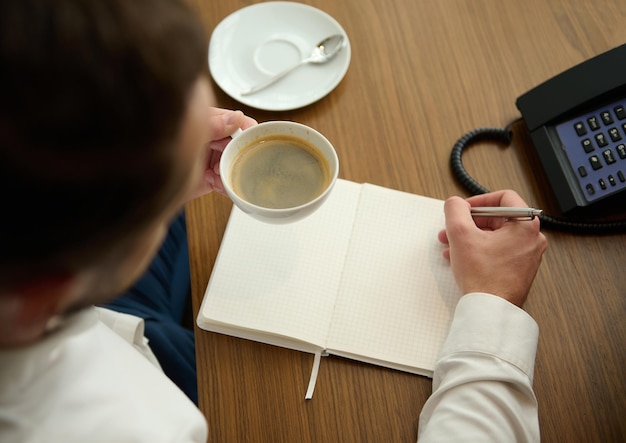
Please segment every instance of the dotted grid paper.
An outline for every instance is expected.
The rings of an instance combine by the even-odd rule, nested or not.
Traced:
[[[329,352],[413,372],[429,374],[433,371],[437,355],[445,337],[455,308],[461,294],[454,280],[449,264],[442,256],[443,247],[437,239],[437,232],[444,227],[443,201],[366,184],[363,187],[341,285],[327,346]]]
[[[248,331],[261,331],[280,336],[292,337],[322,348],[327,334],[345,259],[361,186],[348,181],[338,180],[329,198],[315,213],[301,221],[282,225],[272,225],[255,220],[237,209],[233,209],[205,295],[198,322],[201,328],[302,350],[312,350],[287,342],[279,342],[252,334]],[[243,328],[249,333],[242,334],[227,324]]]

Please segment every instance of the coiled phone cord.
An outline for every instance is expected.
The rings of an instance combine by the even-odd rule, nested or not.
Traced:
[[[473,195],[488,193],[488,189],[481,185],[468,174],[463,165],[462,160],[463,151],[471,145],[479,141],[490,140],[510,145],[513,135],[511,128],[514,122],[503,128],[486,127],[475,129],[465,134],[455,143],[450,156],[450,166],[455,177],[464,188]],[[604,222],[571,220],[566,218],[560,218],[547,215],[539,216],[542,228],[579,234],[610,234],[626,232],[626,220],[608,221]]]

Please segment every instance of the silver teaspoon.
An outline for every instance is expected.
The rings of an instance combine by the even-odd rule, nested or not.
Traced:
[[[241,96],[246,96],[259,91],[273,84],[300,66],[310,63],[317,64],[322,64],[327,62],[336,56],[344,46],[344,36],[339,34],[327,37],[316,46],[309,57],[303,59],[297,63],[259,84],[241,92]]]

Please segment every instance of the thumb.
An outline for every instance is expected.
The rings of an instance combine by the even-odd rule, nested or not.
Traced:
[[[242,126],[244,114],[240,110],[235,111],[225,110],[223,112],[216,114],[210,116],[210,127],[213,129],[212,140],[220,140],[229,136]]]

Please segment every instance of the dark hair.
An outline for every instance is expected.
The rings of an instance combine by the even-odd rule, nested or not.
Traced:
[[[177,136],[191,87],[203,71],[206,54],[206,36],[197,16],[180,0],[1,0],[0,5],[0,206],[0,288],[33,272],[57,272],[88,265],[110,250],[119,239],[131,236],[149,223],[178,192],[173,165],[173,140]]]

